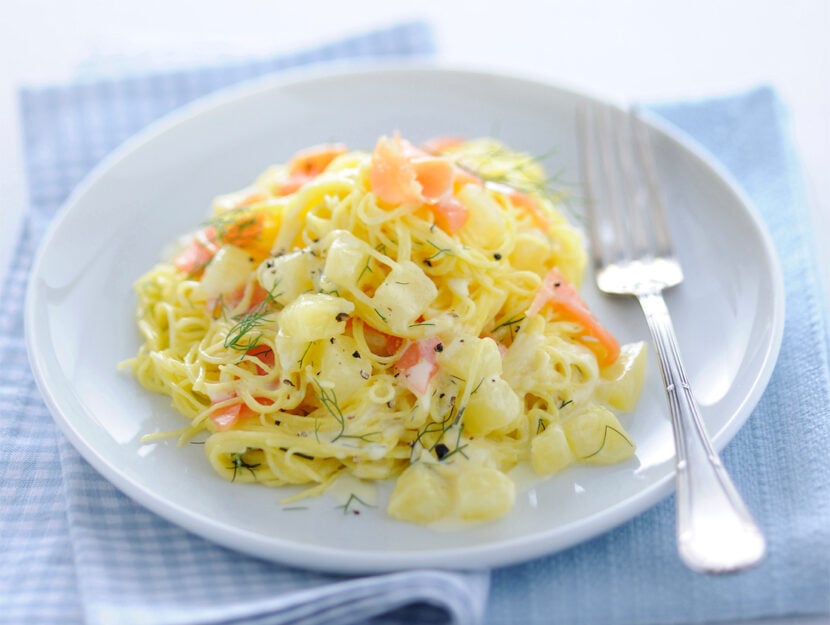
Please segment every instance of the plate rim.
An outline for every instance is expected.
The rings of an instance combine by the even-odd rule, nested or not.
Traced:
[[[460,547],[443,551],[448,566],[435,561],[434,552],[386,551],[382,553],[362,553],[357,560],[354,551],[304,544],[300,547],[277,536],[266,539],[253,532],[221,523],[149,491],[109,461],[86,440],[62,407],[46,376],[45,351],[39,348],[39,335],[35,332],[38,298],[35,277],[41,274],[46,250],[75,206],[115,164],[180,124],[233,102],[297,85],[371,75],[412,73],[436,75],[463,75],[484,80],[515,81],[573,97],[614,104],[607,98],[526,74],[501,72],[472,67],[414,60],[382,62],[298,69],[245,81],[200,97],[153,121],[114,149],[89,171],[61,205],[45,231],[32,262],[25,295],[24,314],[25,344],[36,383],[54,421],[82,457],[124,494],[168,521],[215,543],[261,558],[323,571],[357,573],[388,571],[422,567],[457,569],[459,563],[470,562],[469,569],[513,564],[566,549],[609,530],[643,513],[672,492],[675,468],[640,492],[633,501],[626,500],[573,522],[558,526],[555,546],[550,546],[551,539],[512,537],[487,546],[483,556],[480,547]],[[760,370],[756,372],[751,388],[724,427],[712,437],[715,448],[720,451],[745,424],[769,383],[781,346],[785,322],[785,293],[780,261],[765,224],[753,202],[722,163],[693,138],[649,110],[642,111],[647,124],[679,146],[722,182],[750,217],[772,271],[773,314],[772,333]],[[263,543],[270,545],[269,553],[263,554]],[[280,551],[279,559],[270,551]]]

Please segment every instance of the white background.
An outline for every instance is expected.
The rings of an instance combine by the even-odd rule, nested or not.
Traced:
[[[175,0],[79,0],[63,2],[44,0],[2,0],[0,7],[0,275],[6,265],[25,198],[19,146],[15,86],[71,79],[80,69],[158,66],[288,50],[404,19],[424,18],[434,25],[441,57],[444,61],[531,75],[620,100],[691,98],[729,93],[763,83],[775,86],[789,106],[813,204],[825,278],[825,292],[829,294],[830,240],[830,2],[826,0],[562,0],[458,0],[422,0],[412,3],[389,0],[304,0],[295,4],[280,0],[205,0],[198,2]]]
[[[695,0],[556,0],[489,2],[485,0],[422,0],[413,4],[388,0],[304,0],[295,4],[279,0],[236,0],[189,2],[170,0],[81,0],[61,2],[42,0],[2,0],[0,7],[0,278],[13,250],[17,224],[26,206],[15,92],[19,85],[71,80],[79,72],[168,66],[254,55],[261,56],[306,46],[405,19],[425,19],[434,26],[441,60],[454,64],[519,73],[620,100],[668,100],[723,95],[761,84],[775,86],[789,108],[811,198],[826,293],[830,293],[830,135],[830,3],[826,0]],[[808,619],[812,625],[827,621]]]

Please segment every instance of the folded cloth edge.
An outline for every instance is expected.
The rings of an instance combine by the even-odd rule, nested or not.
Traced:
[[[189,625],[196,622],[205,625],[230,625],[265,621],[270,625],[288,625],[295,622],[313,622],[317,625],[331,625],[364,622],[371,618],[404,607],[421,603],[429,604],[445,612],[451,625],[476,625],[483,622],[489,585],[489,575],[486,571],[461,573],[431,570],[418,570],[372,576],[358,577],[264,599],[225,607],[219,613],[214,609],[195,609],[185,612],[177,609],[167,615],[155,605],[143,611],[132,609],[129,615],[125,615],[122,606],[99,605],[91,616],[93,621],[103,623],[117,621],[126,625],[143,623],[150,619],[158,625]]]

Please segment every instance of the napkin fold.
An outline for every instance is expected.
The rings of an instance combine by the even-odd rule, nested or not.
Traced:
[[[70,541],[73,549],[78,590],[87,624],[151,625],[300,625],[337,625],[353,623],[453,623],[459,625],[474,625],[482,622],[489,581],[487,572],[454,573],[424,570],[355,578],[290,568],[244,556],[198,538],[131,501],[95,472],[63,437],[58,446],[66,496]]]
[[[702,622],[795,614],[830,614],[830,379],[827,332],[810,242],[806,199],[789,136],[786,113],[773,91],[761,89],[717,100],[655,105],[652,109],[691,135],[721,160],[752,198],[772,233],[786,280],[788,316],[779,361],[765,395],[744,428],[726,448],[723,458],[769,538],[769,559],[753,571],[729,577],[703,577],[687,571],[678,560],[674,543],[674,510],[671,498],[617,529],[563,553],[488,573],[412,571],[388,575],[349,577],[308,572],[250,558],[204,541],[138,506],[98,475],[56,430],[33,381],[24,348],[21,310],[30,262],[46,225],[72,188],[108,152],[155,118],[201,95],[237,81],[301,65],[352,59],[407,57],[435,50],[428,26],[413,22],[281,57],[227,66],[83,82],[21,91],[20,101],[31,208],[4,289],[0,320],[0,572],[0,622],[166,624],[431,623],[488,624],[538,623],[639,625]]]

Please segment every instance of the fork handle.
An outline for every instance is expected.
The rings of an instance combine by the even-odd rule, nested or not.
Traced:
[[[765,555],[765,539],[735,487],[708,437],[682,363],[673,326],[661,292],[657,291],[637,295],[655,344],[672,420],[676,451],[677,544],[680,557],[691,569],[699,572],[718,573],[738,571],[758,563]]]

